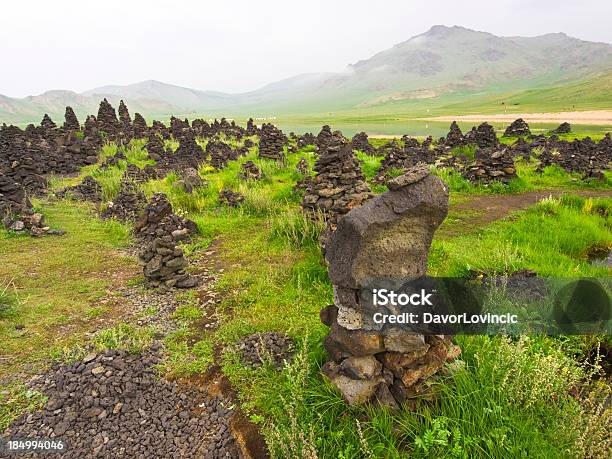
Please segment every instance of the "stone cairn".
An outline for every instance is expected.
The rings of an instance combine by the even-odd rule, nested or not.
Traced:
[[[567,134],[571,132],[571,124],[567,122],[563,122],[555,129],[550,133],[555,134]]]
[[[512,137],[512,136],[516,137],[527,136],[532,135],[528,124],[522,118],[518,118],[509,125],[506,129],[504,133],[504,137]]]
[[[328,223],[328,229],[334,231],[338,220],[341,216],[347,213],[353,208],[361,205],[372,196],[357,159],[350,144],[346,143],[343,137],[334,133],[331,139],[327,141],[315,165],[316,176],[309,182],[302,203],[302,207],[306,212],[315,217],[320,213],[324,215]]]
[[[120,102],[118,109],[119,120],[122,127],[123,133],[130,133],[132,130],[132,121],[128,109],[122,99]]]
[[[376,150],[368,141],[368,136],[365,132],[361,132],[354,135],[351,142],[352,148],[363,152],[370,155],[376,155]]]
[[[228,189],[223,189],[219,194],[219,199],[220,203],[227,205],[227,206],[237,208],[243,203],[245,198],[242,194],[238,192],[234,192]]]
[[[445,145],[451,148],[459,146],[465,144],[465,139],[461,130],[456,121],[452,121],[449,131],[445,139]]]
[[[171,205],[163,193],[156,193],[152,198],[150,203],[146,206],[142,216],[135,226],[136,235],[146,241],[142,249],[139,253],[139,260],[143,268],[144,275],[148,284],[154,287],[160,286],[182,288],[191,288],[198,285],[198,279],[185,272],[188,263],[181,248],[177,247],[177,243],[188,238],[191,233],[195,231],[195,225],[192,221],[188,226],[185,221],[173,214]]]
[[[65,130],[80,130],[80,124],[73,110],[70,106],[67,106],[65,110],[65,121],[63,126]]]
[[[485,122],[481,124],[477,127],[473,127],[471,131],[465,136],[466,142],[475,144],[482,148],[493,148],[497,147],[499,143],[494,130],[492,126]]]
[[[32,205],[27,196],[24,187],[8,176],[0,173],[0,220],[6,229],[17,232],[28,232],[34,236],[40,236],[49,231],[49,227],[44,226],[44,219],[42,214],[36,213],[32,210]]]
[[[284,160],[284,156],[283,147],[286,141],[286,139],[282,131],[270,123],[263,123],[260,133],[259,152],[259,157],[282,161]]]
[[[249,160],[243,163],[241,167],[241,171],[238,176],[244,180],[260,180],[262,177],[261,171],[253,161]]]
[[[418,167],[389,182],[389,191],[370,200],[362,206],[352,210],[340,220],[337,230],[329,239],[326,255],[330,279],[334,288],[334,304],[321,311],[321,321],[331,328],[324,342],[329,358],[322,371],[349,404],[376,403],[394,408],[404,404],[410,405],[416,397],[427,393],[427,380],[442,368],[448,360],[458,356],[458,349],[451,344],[449,336],[439,335],[427,336],[388,324],[383,327],[374,324],[360,293],[374,279],[391,279],[395,280],[416,279],[425,275],[429,249],[435,229],[442,223],[448,212],[448,189],[440,178],[430,175],[426,167]]]
[[[309,145],[315,145],[316,143],[316,137],[311,133],[305,133],[298,138],[297,143],[297,148],[301,148],[305,147]]]
[[[318,150],[323,150],[327,146],[328,142],[333,139],[333,135],[331,129],[329,125],[323,125],[320,132],[316,135],[315,144]]]
[[[46,131],[54,130],[57,126],[56,125],[49,116],[49,115],[45,113],[41,122],[41,127]]]
[[[105,97],[101,102],[99,108],[97,118],[97,125],[98,129],[108,134],[112,137],[118,133],[121,127],[116,115],[115,109],[111,105]]]
[[[134,138],[146,138],[148,131],[148,127],[144,118],[140,113],[135,113],[134,117],[133,126],[133,134]]]
[[[197,233],[197,225],[193,221],[180,217],[173,213],[172,206],[164,193],[155,193],[145,208],[140,218],[136,223],[134,228],[136,238],[146,244],[151,242],[158,238],[169,235],[178,239]]]
[[[491,152],[487,150],[478,150],[475,155],[475,161],[467,167],[463,173],[463,177],[474,183],[489,183],[495,181],[506,183],[517,177],[513,156],[510,149],[506,148],[500,150]]]
[[[91,176],[86,176],[79,185],[67,187],[57,193],[58,198],[64,198],[69,197],[78,201],[90,201],[96,203],[102,202],[102,188],[99,182]]]
[[[257,135],[258,134],[258,130],[252,118],[249,118],[247,122],[246,129],[246,135],[249,136]]]
[[[123,181],[119,192],[113,201],[108,203],[107,208],[101,213],[101,218],[107,219],[113,218],[122,222],[133,222],[137,220],[142,213],[147,202],[145,195],[134,186],[133,182]]]
[[[241,152],[234,150],[231,146],[224,142],[217,140],[210,140],[206,146],[206,156],[210,158],[210,165],[216,169],[220,170],[226,167],[229,161],[238,159]]]
[[[164,142],[157,134],[153,133],[148,136],[148,141],[145,146],[146,151],[147,150],[149,158],[157,162],[161,160],[164,155]]]

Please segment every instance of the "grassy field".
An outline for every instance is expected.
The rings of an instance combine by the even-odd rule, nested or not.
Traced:
[[[595,359],[585,360],[597,346],[598,338],[506,337],[463,336],[455,339],[462,349],[462,359],[431,384],[438,395],[436,401],[422,401],[416,410],[387,411],[370,407],[348,407],[318,372],[326,356],[321,342],[328,329],[319,321],[319,310],[332,302],[332,290],[317,239],[323,225],[305,218],[299,204],[302,197],[292,189],[301,177],[294,168],[302,155],[314,164],[312,148],[288,154],[285,164],[257,158],[257,148],[219,172],[204,165],[199,171],[206,184],[189,194],[174,186],[176,175],[142,185],[144,193],[166,192],[176,211],[196,221],[202,235],[184,248],[189,256],[197,256],[214,246],[219,279],[213,287],[221,300],[214,311],[220,317],[219,326],[213,330],[202,327],[203,312],[189,293],[176,314],[182,325],[165,339],[166,357],[161,369],[176,378],[200,377],[215,360],[236,390],[243,410],[260,426],[274,457],[335,458],[387,457],[605,457],[611,410],[597,411],[609,388],[596,377],[600,370]],[[130,242],[129,228],[114,222],[99,222],[89,206],[51,199],[35,203],[53,227],[67,230],[64,236],[31,239],[0,231],[0,302],[9,305],[0,314],[2,376],[12,380],[0,388],[0,431],[18,412],[40,406],[42,395],[29,392],[21,383],[51,358],[58,358],[83,344],[86,331],[103,328],[94,339],[97,347],[127,347],[136,352],[151,341],[150,330],[121,323],[121,307],[103,301],[112,296],[112,286],[138,282],[142,277],[134,259],[117,252]],[[594,250],[612,250],[612,199],[583,197],[575,195],[611,186],[583,182],[557,168],[548,168],[542,176],[534,174],[535,165],[519,164],[517,181],[508,187],[475,187],[446,171],[434,171],[451,185],[451,210],[442,230],[435,237],[429,259],[429,271],[436,275],[470,275],[474,273],[506,273],[528,268],[548,276],[609,276],[608,268],[591,265],[588,255]],[[256,370],[243,365],[232,344],[242,336],[262,331],[281,331],[295,338],[299,351],[292,363],[279,370],[268,364]],[[478,228],[468,222],[484,210],[469,208],[471,202],[484,197],[498,200],[539,190],[561,193],[521,211],[505,215]],[[54,189],[77,182],[88,173],[102,182],[105,200],[115,197],[126,162],[120,161],[119,166],[103,170],[96,166],[85,168],[79,178],[53,180]],[[226,208],[219,203],[218,192],[225,187],[243,193],[246,199],[240,209]],[[262,169],[263,180],[255,182],[238,180],[240,164],[251,159]],[[143,142],[133,142],[125,151],[129,162],[144,166]],[[373,177],[381,160],[358,153],[368,180]],[[103,149],[102,158],[118,151],[110,144]]]

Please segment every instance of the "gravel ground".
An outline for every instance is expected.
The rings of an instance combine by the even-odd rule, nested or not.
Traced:
[[[231,458],[240,457],[239,449],[230,432],[230,420],[234,413],[230,408],[231,402],[219,396],[211,397],[201,390],[191,387],[183,387],[158,377],[154,367],[159,360],[158,352],[161,346],[156,342],[149,351],[141,355],[130,355],[123,351],[110,350],[100,354],[90,354],[80,361],[55,367],[32,382],[32,388],[42,392],[49,398],[42,410],[18,418],[3,434],[1,438],[56,438],[67,442],[68,448],[60,457],[67,458],[169,458],[178,457]],[[28,453],[19,457],[39,457],[35,454]]]

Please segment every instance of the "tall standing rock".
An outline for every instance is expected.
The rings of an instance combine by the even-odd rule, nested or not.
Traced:
[[[123,131],[126,133],[131,132],[132,126],[132,121],[128,109],[123,100],[120,100],[120,103],[118,109],[119,120],[122,126]]]
[[[349,404],[375,402],[395,408],[421,392],[424,382],[441,368],[449,358],[457,355],[457,349],[450,344],[450,337],[437,335],[433,336],[412,333],[407,329],[388,324],[377,328],[371,327],[371,313],[361,293],[376,279],[390,279],[401,282],[422,277],[426,273],[428,253],[434,232],[448,214],[448,189],[440,179],[429,174],[427,167],[420,166],[389,182],[389,191],[370,200],[362,206],[352,210],[339,221],[337,229],[329,239],[326,254],[330,279],[334,287],[334,304],[321,311],[321,319],[331,330],[324,343],[329,359],[322,371],[338,389]]]
[[[277,160],[284,160],[284,154],[283,147],[286,141],[286,139],[282,131],[270,123],[264,123],[260,131],[259,157]]]
[[[56,125],[49,116],[49,115],[45,113],[41,122],[41,127],[45,130],[52,130],[56,128],[57,127]]]
[[[456,121],[453,121],[450,126],[450,128],[445,140],[445,145],[452,148],[463,145],[465,142],[465,140],[462,132]]]
[[[99,108],[97,118],[97,123],[98,129],[112,136],[116,134],[120,129],[120,124],[117,118],[115,110],[107,100],[105,97],[101,102]]]
[[[147,136],[148,131],[148,127],[144,118],[140,113],[135,113],[134,117],[133,128],[133,134],[134,138],[143,138]]]
[[[522,118],[518,118],[509,125],[506,129],[504,133],[504,137],[513,136],[527,136],[531,134],[529,126]]]
[[[65,121],[63,127],[67,130],[80,130],[80,124],[73,110],[70,106],[67,106],[65,110]]]

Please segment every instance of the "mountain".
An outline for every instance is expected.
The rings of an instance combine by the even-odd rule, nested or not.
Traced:
[[[450,27],[438,25],[426,32],[353,64],[342,73],[311,73],[299,75],[269,84],[257,90],[239,94],[230,94],[186,88],[151,80],[124,86],[103,86],[79,94],[69,91],[49,91],[41,95],[17,99],[0,96],[0,120],[23,122],[39,120],[45,112],[55,117],[63,116],[64,105],[71,105],[81,118],[88,113],[96,113],[99,100],[106,96],[113,105],[123,98],[132,113],[139,112],[145,115],[166,117],[172,114],[196,113],[212,116],[313,113],[359,110],[393,111],[405,105],[423,102],[441,105],[467,97],[480,97],[546,88],[559,88],[592,79],[608,78],[612,69],[612,44],[583,41],[560,33],[529,37],[502,37],[457,26]]]

